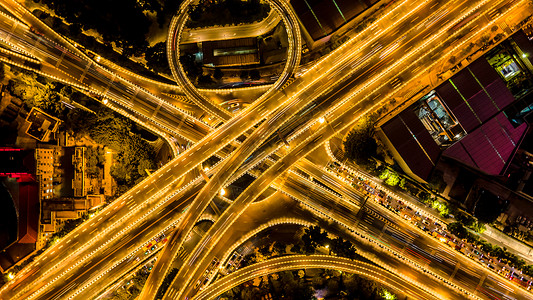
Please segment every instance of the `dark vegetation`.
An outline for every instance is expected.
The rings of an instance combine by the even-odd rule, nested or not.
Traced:
[[[479,193],[478,200],[475,206],[474,210],[474,214],[478,219],[480,221],[486,223],[490,223],[494,222],[501,213],[505,206],[503,201],[496,196],[482,189]]]
[[[369,117],[361,120],[357,124],[348,134],[344,142],[344,148],[346,157],[355,162],[356,164],[364,166],[371,164],[371,159],[377,156],[377,144],[374,138],[375,132],[373,119]]]
[[[222,295],[221,299],[254,299],[271,299],[265,296],[270,294],[273,299],[302,300],[308,300],[317,299],[315,295],[317,292],[326,299],[334,299],[345,300],[349,299],[360,300],[373,300],[384,299],[385,294],[390,295],[391,299],[397,299],[396,296],[387,291],[380,285],[374,282],[354,274],[347,273],[343,273],[333,270],[308,270],[290,271],[281,272],[262,277],[259,286],[252,285],[251,282],[247,282],[228,291]]]
[[[246,23],[250,23],[261,20],[267,17],[270,10],[269,4],[262,3],[258,0],[245,1],[235,0],[218,0],[214,1],[210,0],[200,0],[198,5],[190,6],[189,11],[189,19],[187,27],[194,28],[205,27],[219,25],[236,25]]]
[[[152,146],[142,139],[139,134],[133,134],[131,129],[135,126],[130,120],[102,106],[91,107],[94,113],[79,109],[74,109],[68,112],[65,122],[65,125],[70,132],[79,137],[88,136],[97,143],[113,150],[117,153],[115,157],[118,161],[111,169],[111,174],[116,181],[118,186],[117,194],[121,194],[143,179],[147,174],[145,170],[155,168],[154,154]]]
[[[328,237],[328,234],[318,226],[312,226],[305,229],[300,241],[292,246],[290,250],[291,252],[299,254],[315,254],[318,248],[328,246],[330,254],[353,259],[357,258],[356,249],[352,243],[339,237],[333,238]],[[276,241],[272,243],[264,245],[258,248],[257,251],[246,257],[242,266],[261,261],[262,258],[267,257],[272,257],[286,255],[286,249],[288,245],[280,241]]]
[[[160,42],[147,49],[145,58],[147,62],[147,67],[157,73],[170,75],[171,73],[167,57],[166,48],[166,42]]]
[[[35,106],[50,114],[63,120],[62,126],[77,138],[86,136],[102,146],[108,147],[117,153],[115,157],[118,162],[111,168],[111,174],[118,184],[117,195],[121,194],[146,176],[146,169],[154,169],[156,165],[154,158],[153,147],[142,138],[141,134],[133,122],[106,107],[101,105],[85,95],[67,86],[31,72],[12,66],[11,71],[17,76],[9,81],[7,89],[12,95],[21,99],[28,110]],[[88,172],[92,174],[97,172],[96,168],[103,165],[103,155],[102,150],[95,150],[88,148]],[[85,106],[89,109],[87,110],[77,108],[66,109],[62,102],[68,102],[73,101]]]
[[[160,65],[160,57],[154,57],[152,53],[161,51],[161,47],[157,44],[150,48],[146,38],[153,21],[157,23],[160,28],[164,27],[177,11],[182,1],[158,0],[137,1],[133,0],[116,0],[112,1],[96,0],[81,0],[77,1],[61,0],[34,0],[35,2],[45,4],[57,15],[53,16],[45,12],[38,10],[32,12],[59,33],[70,38],[84,47],[110,60],[134,71],[139,74],[161,80],[165,79],[156,76],[140,64],[129,60],[129,56],[138,56],[147,55],[147,67],[156,72],[168,74]],[[82,33],[91,29],[97,31],[102,37],[105,42],[101,43],[93,37]],[[114,51],[113,45],[121,49],[122,53]],[[151,18],[148,13],[152,13],[155,19]]]
[[[68,23],[74,25],[69,28],[74,34],[77,31],[93,29],[100,33],[105,41],[113,41],[117,46],[122,48],[127,53],[133,54],[146,49],[147,45],[145,38],[151,22],[143,12],[145,10],[149,10],[153,11],[162,9],[157,1],[114,0],[113,1],[101,0],[83,0],[79,1],[59,0],[40,0],[40,2],[51,8],[54,12]],[[62,20],[54,20],[51,25],[60,25]]]
[[[459,222],[455,222],[451,223],[447,226],[448,231],[457,236],[458,238],[465,239],[470,243],[477,245],[481,249],[486,252],[490,254],[490,256],[500,259],[504,262],[517,269],[521,269],[523,273],[533,277],[533,265],[526,265],[525,261],[514,254],[508,251],[505,247],[503,248],[497,245],[493,245],[485,240],[479,238],[479,236],[470,231],[466,228]]]

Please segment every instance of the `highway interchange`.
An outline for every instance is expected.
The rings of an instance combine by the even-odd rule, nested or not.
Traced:
[[[113,283],[114,268],[133,268],[135,263],[127,258],[158,233],[173,226],[175,232],[162,253],[168,258],[158,260],[140,299],[153,299],[154,291],[170,268],[170,263],[186,243],[186,239],[219,191],[237,177],[234,173],[254,172],[253,167],[266,159],[271,166],[264,172],[223,212],[184,261],[170,291],[174,292],[171,298],[194,297],[194,284],[215,256],[222,260],[221,254],[225,249],[218,247],[231,231],[232,225],[253,206],[252,202],[271,185],[355,231],[385,237],[394,250],[409,257],[409,247],[418,254],[409,259],[418,260],[421,252],[433,264],[430,269],[479,298],[490,298],[482,289],[520,299],[528,294],[524,290],[501,287],[504,279],[485,275],[488,271],[455,254],[441,254],[441,258],[426,254],[443,247],[427,236],[419,236],[393,217],[376,229],[356,219],[362,196],[343,184],[336,182],[346,200],[340,200],[327,193],[317,193],[314,184],[295,173],[293,167],[319,179],[325,173],[308,159],[302,160],[335,134],[350,126],[357,118],[382,105],[383,100],[434,64],[433,58],[451,44],[459,46],[467,41],[468,36],[459,41],[451,28],[466,17],[480,11],[480,15],[461,30],[481,30],[496,22],[482,17],[496,5],[509,5],[509,12],[522,6],[525,1],[402,1],[390,6],[374,24],[317,63],[313,67],[282,90],[278,88],[257,100],[237,115],[221,117],[227,122],[215,129],[193,113],[184,110],[149,92],[150,88],[136,85],[99,65],[80,51],[38,24],[11,1],[0,1],[20,14],[21,19],[47,37],[37,35],[10,18],[3,16],[0,26],[0,39],[12,44],[14,48],[41,61],[44,67],[40,70],[51,77],[62,78],[80,88],[101,96],[124,113],[150,123],[162,135],[179,136],[193,142],[192,146],[61,240],[21,272],[0,291],[1,299],[37,299],[82,298],[94,283],[105,286]],[[207,171],[211,179],[206,183],[196,169],[212,155],[223,159]],[[278,129],[283,131],[290,147],[286,148],[276,133]],[[391,87],[389,82],[400,76],[404,82],[401,87]],[[386,214],[380,207],[373,207],[375,215]],[[404,233],[394,232],[393,225],[399,223]],[[242,143],[234,141],[243,134],[248,136]],[[326,123],[317,122],[318,117],[325,117]],[[409,238],[394,239],[399,235]],[[353,47],[357,51],[345,51]]]

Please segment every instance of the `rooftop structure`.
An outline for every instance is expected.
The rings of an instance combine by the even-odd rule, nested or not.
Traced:
[[[37,108],[33,107],[30,112],[26,118],[26,122],[28,122],[29,126],[26,131],[27,134],[36,139],[40,141],[48,141],[51,133],[56,132],[58,128],[61,121]]]
[[[515,46],[520,56],[501,54],[502,50],[498,49],[476,60],[415,103],[381,126],[384,139],[405,171],[419,180],[427,180],[439,159],[443,156],[453,159],[469,167],[490,175],[503,175],[528,128],[528,124],[522,118],[516,119],[516,113],[510,113],[507,109],[515,104],[515,100],[523,96],[515,87],[515,79],[521,76],[531,77],[528,55],[533,52],[533,48],[523,33],[519,33],[510,38],[508,49]]]
[[[257,44],[257,38],[248,38],[214,41],[206,41],[202,43],[203,63],[207,65],[211,64],[215,66],[238,66],[255,64],[259,64],[259,52]]]
[[[318,1],[298,0],[291,0],[290,2],[298,16],[304,27],[309,33],[313,40],[318,40],[330,34],[378,2],[378,0],[365,0],[361,1],[341,0],[322,0]]]

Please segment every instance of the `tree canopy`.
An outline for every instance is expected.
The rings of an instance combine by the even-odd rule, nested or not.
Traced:
[[[205,27],[217,25],[236,25],[244,23],[250,23],[261,20],[267,17],[271,7],[269,5],[258,0],[245,1],[237,0],[220,0],[216,1],[206,0],[200,0],[198,5],[191,5],[189,8],[189,14],[190,18],[187,25],[191,28]]]
[[[357,164],[364,165],[368,164],[369,160],[377,154],[377,144],[374,138],[375,131],[373,118],[362,118],[348,134],[344,142],[344,148],[346,156]]]
[[[171,70],[170,70],[166,52],[166,42],[159,42],[153,46],[148,48],[146,52],[145,58],[147,62],[147,67],[155,72],[160,73],[167,74],[171,74]]]
[[[156,9],[158,1],[115,0],[111,1],[103,0],[80,0],[76,1],[64,0],[40,0],[49,7],[59,16],[69,23],[78,24],[84,30],[94,29],[101,34],[105,41],[114,42],[120,47],[127,51],[134,51],[143,50],[148,46],[145,38],[151,23],[148,17],[144,14],[144,10]]]
[[[474,214],[478,219],[480,221],[484,223],[491,223],[495,221],[502,211],[504,205],[502,200],[498,197],[484,190],[481,190],[479,196],[477,203],[474,210]]]
[[[111,174],[120,186],[130,187],[147,175],[146,170],[155,168],[154,154],[153,147],[140,137],[140,135],[132,132],[133,127],[133,123],[129,120],[104,107],[95,107],[95,114],[79,109],[72,109],[67,115],[65,123],[66,128],[72,133],[78,136],[88,136],[97,143],[113,150],[117,153],[116,158],[119,162],[111,167]]]

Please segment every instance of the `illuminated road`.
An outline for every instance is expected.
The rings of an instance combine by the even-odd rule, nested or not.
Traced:
[[[230,113],[200,93],[187,77],[183,68],[179,62],[180,55],[179,46],[185,24],[188,17],[188,8],[194,0],[186,0],[181,4],[178,12],[171,21],[168,32],[167,43],[167,55],[171,71],[176,81],[188,97],[192,101],[207,112],[223,121],[227,120],[231,117]],[[287,32],[289,42],[286,64],[281,74],[275,83],[269,89],[265,94],[260,97],[258,101],[269,96],[283,86],[289,78],[294,72],[300,61],[301,53],[301,38],[300,29],[297,17],[291,8],[285,0],[267,0],[272,10],[275,10],[282,20]]]
[[[194,277],[185,279],[189,270],[182,268],[175,279],[174,283],[183,284],[187,279],[190,284],[197,281],[196,280],[205,268],[198,267],[209,263],[211,257],[202,252],[212,248],[218,241],[217,237],[221,236],[235,218],[259,195],[269,186],[271,181],[278,176],[297,160],[302,156],[311,151],[334,134],[351,124],[357,114],[365,113],[376,106],[374,101],[362,101],[356,105],[344,101],[346,108],[342,107],[337,110],[344,114],[337,117],[334,115],[327,118],[334,119],[320,129],[317,129],[304,145],[295,147],[290,151],[295,155],[291,157],[288,155],[278,162],[264,173],[253,183],[247,189],[220,218],[211,229],[212,233],[208,233],[201,244],[204,249],[196,249],[191,257],[194,258],[200,257],[205,261],[200,264],[193,260],[184,266],[195,266],[191,270],[196,273]],[[431,22],[444,33],[456,22],[452,22],[443,28],[441,26],[445,24],[446,18],[440,18],[444,23]],[[443,47],[442,40],[432,37],[438,47]],[[454,7],[456,12],[461,12],[465,11],[465,7],[458,6]],[[400,74],[403,78],[410,78],[406,71]],[[374,100],[378,97],[367,95],[366,99]],[[214,194],[218,189],[211,188],[209,191]],[[428,64],[432,64],[432,60],[426,58]],[[452,38],[446,42],[449,43],[456,41]],[[397,42],[395,42],[396,48],[401,49]],[[383,54],[379,56],[379,60],[383,59]],[[361,93],[361,86],[356,90]],[[389,50],[386,54],[390,54],[393,50]],[[413,53],[419,52],[418,47]],[[255,141],[251,137],[247,140]],[[431,26],[426,26],[424,30]],[[370,71],[375,71],[371,67]],[[422,34],[413,34],[417,36]],[[348,95],[351,98],[353,94]],[[376,92],[378,95],[383,94]],[[220,183],[217,179],[216,183]]]
[[[43,61],[46,65],[46,61],[53,57],[58,49],[63,50],[67,49],[69,53],[58,53],[57,62],[65,56],[74,58],[75,61],[65,61],[64,64],[71,64],[73,65],[64,66],[53,61],[48,67],[59,68],[52,73],[47,73],[57,80],[64,81],[69,84],[78,86],[85,90],[92,87],[89,81],[82,84],[84,77],[80,75],[79,71],[84,71],[90,73],[90,69],[99,64],[105,67],[109,71],[99,70],[108,77],[99,79],[109,82],[116,75],[126,80],[125,84],[133,83],[133,90],[141,88],[153,94],[152,97],[142,100],[164,100],[168,102],[180,111],[172,112],[172,108],[166,107],[164,109],[170,109],[173,114],[180,114],[184,112],[190,112],[194,115],[203,113],[198,108],[190,105],[174,101],[170,98],[165,96],[165,93],[182,93],[180,87],[175,84],[164,83],[141,76],[134,73],[98,56],[94,57],[94,60],[88,57],[86,52],[81,50],[52,30],[39,19],[30,13],[19,3],[13,0],[1,0],[0,4],[5,7],[8,11],[22,20],[22,21],[36,29],[38,34],[34,34],[30,32],[26,25],[21,25],[27,29],[26,36],[33,36],[32,39],[22,43],[18,49],[26,53],[32,53],[35,55],[45,54]],[[200,90],[209,97],[213,97],[218,92],[245,94],[250,90],[255,90],[254,86],[249,88],[226,89],[220,90]],[[47,55],[42,49],[32,49],[36,39],[39,39],[39,35],[44,40],[46,35],[45,44],[52,42],[51,49]],[[109,95],[116,98],[110,98],[110,100],[123,102],[129,104],[128,98],[133,97],[127,91],[123,91],[122,99],[117,99],[117,95]],[[6,30],[11,30],[12,28],[9,23],[14,21],[9,17]],[[91,90],[96,93],[101,92],[97,90]],[[2,18],[7,18],[4,14]],[[39,47],[47,45],[37,45]],[[82,82],[77,82],[79,78]],[[158,106],[158,101],[154,103]],[[138,112],[142,114],[143,110]],[[149,115],[147,121],[150,121]],[[169,124],[162,123],[168,126]]]
[[[250,24],[244,24],[232,26],[217,27],[199,28],[191,29],[187,28],[183,31],[183,35],[180,42],[184,44],[191,43],[195,43],[203,41],[218,40],[224,40],[230,38],[235,39],[261,36],[273,30],[279,23],[281,19],[275,10],[271,9],[267,17],[261,21]]]
[[[76,48],[65,42],[59,44],[55,42],[52,34],[43,37],[30,31],[27,26],[13,20],[2,14],[0,18],[0,39],[30,55],[39,59],[52,77],[65,80],[70,84],[78,86],[83,90],[89,90],[94,94],[99,95],[118,105],[123,109],[147,122],[163,128],[175,135],[180,135],[184,138],[191,141],[199,140],[208,133],[211,129],[208,125],[179,108],[150,93],[142,87],[132,84],[99,65]],[[46,34],[46,26],[38,28]],[[23,15],[30,14],[23,10]],[[55,71],[50,70],[55,67]]]
[[[181,177],[224,146],[229,143],[266,116],[282,103],[295,101],[295,97],[307,97],[314,99],[324,92],[321,88],[329,83],[338,82],[339,77],[343,77],[341,66],[351,60],[358,58],[357,52],[352,52],[339,61],[338,57],[330,56],[325,59],[322,64],[305,74],[300,81],[296,81],[281,93],[277,93],[267,99],[253,103],[249,108],[233,119],[208,135],[190,149],[157,172],[138,186],[121,197],[96,217],[95,221],[87,222],[92,225],[83,224],[82,229],[77,229],[70,235],[52,248],[43,255],[45,263],[51,267],[55,264],[48,264],[46,254],[53,254],[58,250],[67,255],[60,257],[65,259],[59,267],[63,268],[68,272],[70,267],[65,260],[79,252],[74,250],[78,247],[70,248],[68,237],[72,237],[76,234],[83,234],[79,236],[89,240],[89,234],[82,231],[83,227],[97,225],[98,229],[94,235],[104,232],[111,235],[114,230],[118,231],[122,223],[127,224],[132,220],[137,220],[136,214],[141,214],[145,212],[142,208],[148,207],[149,204],[162,203],[161,200],[171,196],[171,192],[183,184],[177,181]],[[103,227],[96,223],[109,220],[117,214],[104,218],[102,217],[108,212],[124,205],[127,199],[129,206],[144,204],[131,211],[130,219],[126,218],[120,223],[116,222],[110,222],[108,227]],[[382,45],[391,45],[383,48],[381,53],[390,50],[386,55],[379,58],[386,58],[396,50],[402,50],[394,37],[384,37]],[[88,253],[93,253],[90,248],[97,244],[98,236],[93,242],[85,244]],[[193,208],[185,213],[186,216],[196,214],[197,207],[193,202]],[[248,153],[260,145],[254,145],[248,149],[244,149],[242,153]],[[238,162],[245,158],[236,158],[234,154],[228,161]],[[20,284],[20,289],[25,289],[25,293],[36,286],[27,285],[22,288]],[[265,139],[272,133],[268,131],[263,131],[265,136],[258,139]],[[183,221],[187,226],[194,225],[194,221]],[[323,133],[331,134],[334,132],[327,132],[330,126],[326,126]],[[331,128],[336,126],[335,120],[330,120]],[[80,265],[76,266],[78,269],[89,260],[85,259]],[[340,72],[328,75],[331,69]],[[284,123],[287,119],[280,117],[279,122]],[[39,275],[27,275],[35,280]],[[114,238],[118,240],[123,233],[121,233]],[[53,274],[61,274],[60,269]],[[196,218],[189,217],[189,220],[196,220]],[[278,174],[270,174],[275,178]],[[211,192],[217,193],[218,188]],[[261,132],[261,127],[255,132]],[[20,282],[20,277],[14,281]],[[324,64],[330,66],[325,69]],[[313,81],[306,85],[306,81]],[[291,159],[298,159],[297,155]],[[290,161],[285,169],[291,165]],[[366,50],[361,46],[361,51]],[[2,293],[7,292],[3,288]],[[29,283],[33,280],[28,278]],[[188,212],[195,210],[192,214]],[[37,273],[42,274],[39,269]],[[149,211],[145,213],[153,213]]]
[[[481,265],[473,261],[454,249],[413,226],[399,215],[393,213],[373,200],[367,200],[363,213],[358,218],[357,213],[363,197],[360,192],[336,177],[325,173],[307,160],[298,162],[299,168],[344,196],[340,199],[329,193],[318,193],[311,189],[309,180],[291,176],[284,186],[285,191],[309,205],[327,215],[334,215],[336,220],[340,220],[354,230],[368,234],[391,249],[413,260],[446,279],[451,280],[458,285],[481,297],[486,290],[504,297],[513,295],[519,298],[527,298],[532,296],[522,289],[513,286],[505,279]],[[313,194],[309,197],[310,190]],[[353,210],[356,205],[358,210]]]
[[[430,293],[410,282],[394,274],[374,265],[360,261],[333,256],[321,255],[295,255],[271,259],[246,267],[226,276],[209,286],[198,294],[194,299],[200,299],[205,300],[212,299],[226,291],[240,284],[255,278],[274,273],[283,271],[315,268],[320,269],[331,269],[360,275],[368,279],[379,282],[398,292],[404,293],[410,297],[417,299],[442,299],[437,296]]]
[[[292,101],[282,100],[277,102],[282,104],[269,120],[265,122],[250,136],[245,141],[236,151],[232,153],[231,157],[225,160],[221,168],[201,191],[192,204],[193,209],[186,212],[178,228],[182,241],[196,221],[201,211],[206,208],[210,201],[218,192],[231,175],[261,143],[263,141],[272,134],[293,115],[319,95],[325,91],[319,87],[325,83],[318,81],[316,77],[311,84],[301,87],[299,81],[318,69],[315,68],[296,80],[289,88],[296,87],[300,89],[291,96]],[[380,61],[383,57],[376,54],[381,48],[372,46],[377,37],[365,41],[365,46],[369,49],[361,48],[362,53],[368,52],[372,55],[360,56],[363,54],[355,55],[360,57],[359,61],[354,64],[352,62],[344,60],[344,64],[337,63],[336,72],[331,76],[327,76],[327,80],[334,86],[340,82],[339,78],[346,78],[346,75],[356,71],[363,72],[373,71],[373,69],[368,70],[363,68],[368,62],[367,60],[373,59]],[[168,270],[168,268],[157,272],[153,272],[150,276],[149,281],[154,280],[154,283],[150,286],[157,286],[155,283],[160,282]],[[383,31],[379,37],[389,41],[395,39],[384,35],[388,31]],[[140,299],[147,299],[151,296],[147,291],[143,291]],[[401,21],[405,22],[405,27],[409,24],[403,17]],[[349,72],[346,73],[338,72],[345,69]],[[363,78],[360,73],[356,78]],[[419,9],[417,6],[411,13]],[[274,95],[282,95],[284,94],[278,93]],[[351,110],[352,113],[358,110]],[[285,94],[289,94],[288,90]],[[389,54],[393,49],[386,54]]]

